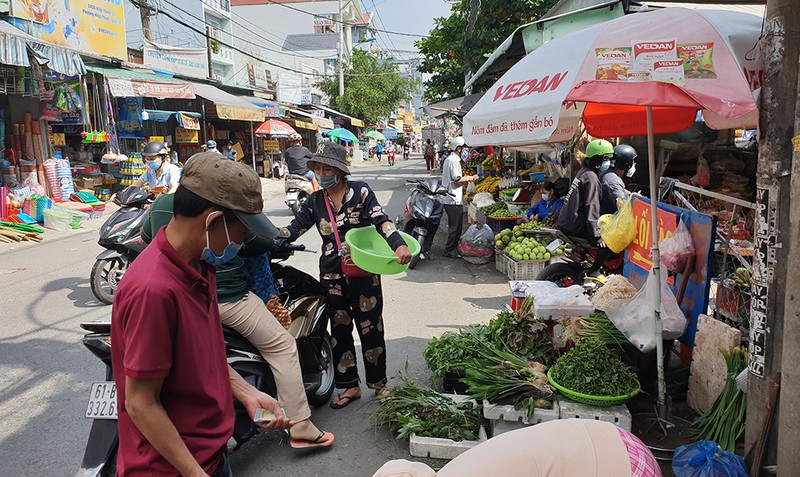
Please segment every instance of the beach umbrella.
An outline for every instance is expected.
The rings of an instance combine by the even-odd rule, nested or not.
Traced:
[[[527,55],[498,80],[464,118],[464,138],[470,146],[496,145],[515,146],[568,141],[575,135],[582,120],[588,133],[595,137],[610,137],[647,135],[652,225],[657,223],[657,186],[654,135],[684,131],[695,122],[698,109],[709,128],[720,129],[756,126],[758,119],[758,107],[753,93],[759,86],[759,68],[754,51],[761,33],[763,18],[745,13],[719,10],[693,10],[671,7],[658,10],[635,13],[576,31],[550,41]],[[660,287],[654,287],[654,309],[657,351],[659,415],[665,408],[665,402]],[[658,227],[652,226],[652,273],[660,278]]]
[[[342,128],[337,128],[328,132],[327,136],[333,139],[348,142],[358,143],[358,140],[354,134],[347,130]]]
[[[297,132],[292,127],[285,122],[273,119],[271,119],[262,123],[253,133],[257,135],[266,135],[274,137],[286,137]]]
[[[386,141],[386,137],[381,133],[380,132],[375,130],[372,130],[367,132],[364,136],[365,137],[374,139],[378,141]]]

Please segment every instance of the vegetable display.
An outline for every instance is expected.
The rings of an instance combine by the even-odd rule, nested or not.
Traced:
[[[490,340],[490,330],[486,325],[474,324],[457,332],[448,331],[438,338],[432,338],[422,353],[427,366],[432,371],[432,379],[442,378],[446,371],[464,369],[466,361],[480,357],[480,349]]]
[[[590,299],[597,310],[604,310],[607,303],[612,300],[627,299],[631,299],[636,294],[637,290],[626,278],[620,275],[611,275],[603,285]]]
[[[639,386],[636,376],[630,368],[623,363],[618,354],[609,349],[603,341],[595,338],[585,338],[579,340],[575,346],[559,359],[551,369],[551,377],[556,383],[569,390],[587,395],[606,397],[627,395],[635,391]]]
[[[582,318],[576,317],[569,317],[563,318],[560,322],[564,328],[563,338],[575,342],[583,338],[593,338],[601,340],[605,343],[620,346],[628,342],[626,336],[615,326],[604,312],[598,311],[587,317]]]
[[[481,407],[469,401],[457,403],[448,397],[444,396],[433,390],[415,385],[406,372],[402,384],[392,388],[392,396],[382,398],[374,416],[377,425],[386,426],[398,434],[398,439],[408,440],[412,433],[418,436],[450,439],[456,441],[468,440],[473,441],[478,440],[479,430],[483,423]]]
[[[721,449],[731,452],[735,451],[736,443],[745,433],[746,394],[736,385],[736,376],[747,367],[746,351],[742,348],[737,347],[729,350],[720,349],[724,357],[727,367],[728,375],[722,392],[712,406],[695,421],[689,431],[689,437],[698,440],[707,440],[717,442]]]

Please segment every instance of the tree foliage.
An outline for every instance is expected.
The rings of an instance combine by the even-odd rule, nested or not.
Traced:
[[[537,20],[555,4],[558,0],[481,0],[473,35],[467,42],[466,35],[471,0],[462,0],[452,5],[450,17],[434,19],[435,24],[428,37],[417,41],[416,45],[423,57],[419,71],[432,75],[425,83],[426,88],[425,99],[434,102],[462,96],[466,73],[476,71],[503,41],[521,25]]]
[[[418,85],[414,78],[401,76],[397,65],[377,58],[370,53],[362,50],[354,49],[350,63],[346,66],[344,95],[339,96],[338,76],[327,77],[318,83],[318,87],[331,98],[331,106],[343,113],[362,119],[368,124],[376,124],[379,118],[388,117],[401,104],[409,99],[413,91]]]

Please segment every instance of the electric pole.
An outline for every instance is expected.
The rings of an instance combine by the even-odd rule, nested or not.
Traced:
[[[208,71],[208,76],[211,80],[214,78],[213,70],[212,57],[212,45],[211,26],[207,25],[205,29],[206,35],[206,39]]]
[[[139,0],[139,8],[142,30],[144,38],[148,41],[152,41],[152,35],[150,22],[151,10],[152,7],[149,5],[148,0]]]
[[[749,364],[748,402],[745,453],[749,453],[763,438],[768,439],[763,463],[777,464],[778,475],[793,475],[800,466],[800,432],[797,427],[800,422],[800,265],[800,155],[793,151],[793,137],[797,142],[795,148],[800,149],[800,122],[798,118],[798,56],[800,52],[800,4],[795,0],[767,0],[764,30],[762,35],[763,81],[760,99],[758,168],[756,180],[758,206],[755,223],[755,251],[751,306]],[[761,435],[768,428],[766,402],[772,378],[781,372],[781,385],[778,410],[770,434]],[[751,476],[756,477],[763,474],[762,469],[752,469]],[[758,72],[754,72],[752,81],[759,82]],[[748,464],[759,461],[751,457]]]
[[[344,95],[344,25],[344,21],[342,7],[342,0],[338,0],[339,20],[339,32],[338,57],[338,63],[339,69],[338,73],[339,85],[339,95],[340,97]]]

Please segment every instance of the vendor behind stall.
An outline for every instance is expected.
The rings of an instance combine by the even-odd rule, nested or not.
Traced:
[[[162,142],[156,141],[151,141],[144,148],[142,156],[146,162],[147,170],[131,185],[134,187],[144,187],[145,183],[149,185],[149,190],[174,193],[178,186],[180,177],[180,170],[177,166],[170,163],[168,150]]]
[[[543,221],[552,215],[555,219],[565,202],[558,196],[553,182],[545,181],[541,187],[541,200],[529,208],[526,215],[529,220],[534,220]]]

